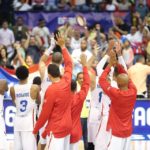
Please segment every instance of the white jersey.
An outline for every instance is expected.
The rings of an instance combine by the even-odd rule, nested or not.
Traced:
[[[32,99],[30,95],[31,86],[32,86],[31,84],[27,84],[21,85],[19,84],[14,86],[15,94],[16,111],[16,115],[14,121],[14,130],[17,131],[32,131],[35,123],[36,105],[35,100]]]
[[[1,95],[0,93],[0,114],[3,113],[3,103],[4,95]]]

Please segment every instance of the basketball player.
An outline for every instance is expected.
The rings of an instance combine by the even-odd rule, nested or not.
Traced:
[[[48,71],[49,77],[52,82],[52,86],[51,84],[46,91],[46,92],[42,109],[41,113],[37,122],[34,129],[33,133],[36,134],[43,125],[47,122],[48,122],[45,129],[44,133],[42,134],[44,138],[48,135],[49,142],[48,146],[48,150],[69,150],[70,142],[70,135],[72,127],[71,110],[71,89],[70,89],[72,74],[72,69],[73,67],[72,60],[69,54],[67,49],[65,47],[65,42],[64,38],[60,35],[57,35],[57,42],[60,47],[61,47],[64,60],[65,68],[64,74],[61,79],[60,71],[58,66],[54,64],[50,64],[48,67]]]
[[[7,142],[6,133],[5,124],[3,116],[3,110],[4,112],[3,108],[3,103],[5,90],[6,92],[8,89],[7,81],[2,79],[0,79],[0,150],[8,150],[8,146]]]
[[[71,89],[73,93],[73,98],[72,107],[71,112],[72,110],[72,121],[73,125],[72,127],[70,143],[71,143],[70,148],[70,150],[78,150],[79,146],[79,140],[81,139],[82,135],[82,131],[80,117],[84,101],[85,100],[89,90],[90,84],[90,78],[88,73],[87,64],[87,59],[85,54],[82,54],[80,58],[81,59],[81,63],[83,68],[83,82],[81,88],[79,92],[75,92],[77,91],[77,85],[76,81],[72,81],[71,85]]]
[[[54,48],[56,44],[55,45],[55,40],[53,36],[51,38],[51,44],[50,46],[45,52],[41,58],[39,64],[39,70],[42,82],[41,85],[41,103],[39,109],[39,115],[40,115],[43,103],[45,92],[47,89],[50,84],[51,86],[51,82],[48,76],[47,67],[46,62],[47,62],[49,58],[51,53],[52,53]],[[50,63],[56,64],[60,69],[62,74],[63,71],[61,70],[63,70],[61,65],[62,61],[62,54],[60,52],[56,52],[52,54],[52,61]],[[39,134],[40,132],[40,137],[39,144],[40,150],[44,150],[47,142],[47,140],[42,138],[41,134],[42,134],[46,125],[41,128]]]
[[[98,149],[105,150],[107,149],[107,142],[105,141],[109,140],[109,132],[106,131],[106,128],[109,114],[109,110],[111,103],[110,99],[109,98],[103,91],[97,81],[97,91],[99,91],[99,93],[95,94],[94,97],[98,96],[97,97],[97,101],[99,100],[101,103],[100,111],[101,111],[99,115],[97,115],[99,119],[100,120],[99,122],[97,121],[99,125],[97,126],[95,126],[96,132],[93,132],[93,136],[96,136],[93,139],[93,140],[95,144],[95,150],[100,150]],[[97,80],[100,77],[104,69],[107,65],[107,62],[109,58],[109,55],[105,55],[99,63],[98,62],[97,69],[98,76]],[[127,68],[125,64],[125,63],[121,54],[121,47],[120,43],[116,43],[112,41],[109,43],[113,45],[115,46],[109,46],[110,47],[116,47],[117,54],[118,58],[118,62],[123,65],[126,70]],[[107,79],[112,80],[108,82],[110,82],[112,86],[117,88],[117,84],[114,77],[114,68],[111,68],[111,72],[109,74],[109,78]],[[96,112],[94,108],[94,112],[93,115],[91,114],[91,119],[89,120],[93,120],[93,118],[92,116],[97,116],[94,113],[98,112],[97,110]],[[97,104],[96,106],[98,106]],[[92,108],[90,109],[92,110]],[[92,111],[90,112],[92,113]]]
[[[17,111],[14,120],[14,146],[15,150],[29,150],[29,149],[33,150],[37,150],[36,139],[32,132],[35,123],[36,107],[36,103],[40,103],[39,94],[39,87],[36,85],[32,84],[28,84],[28,77],[29,73],[27,68],[24,66],[19,66],[16,71],[16,75],[19,80],[19,84],[15,85],[10,89],[10,93],[13,101],[16,106]]]
[[[116,53],[113,51],[111,51],[110,56],[110,61],[108,65],[102,74],[99,80],[99,83],[103,90],[109,97],[111,101],[109,117],[107,126],[107,130],[110,134],[109,142],[108,140],[104,142],[108,142],[107,149],[108,150],[129,150],[130,141],[130,137],[132,133],[132,112],[135,104],[137,91],[136,88],[132,82],[129,78],[126,72],[122,66],[118,64],[117,65]],[[110,71],[111,71],[111,67],[113,66],[116,65],[118,72],[117,78],[117,82],[118,88],[113,88],[109,82],[107,81],[107,77]]]

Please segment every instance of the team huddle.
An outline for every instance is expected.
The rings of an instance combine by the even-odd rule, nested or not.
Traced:
[[[28,82],[29,71],[25,66],[21,66],[16,69],[16,75],[20,82],[10,88],[10,94],[16,107],[16,115],[14,119],[14,150],[37,150],[37,134],[40,133],[39,144],[40,150],[48,149],[49,150],[79,150],[79,142],[83,137],[84,147],[85,150],[129,150],[130,144],[130,139],[132,132],[132,113],[136,99],[137,92],[136,88],[128,76],[126,71],[127,69],[122,56],[121,55],[121,47],[119,42],[113,41],[113,46],[110,46],[106,55],[101,59],[96,68],[97,74],[94,79],[94,83],[89,67],[89,62],[85,53],[81,53],[78,62],[83,71],[77,74],[75,80],[72,79],[74,63],[65,45],[65,40],[59,32],[56,36],[56,40],[51,37],[51,45],[44,53],[40,60],[39,65],[40,78],[36,78],[32,84]],[[3,116],[3,105],[4,93],[8,90],[7,81],[3,80],[0,80],[0,120],[1,124],[0,133],[0,150],[8,150],[8,146],[5,131],[5,124]],[[56,43],[61,47],[61,53],[59,52],[52,53]],[[97,55],[96,49],[90,60],[94,60]],[[49,60],[50,56],[51,57],[48,68],[46,64]],[[36,119],[37,111],[38,108],[38,119]],[[113,48],[115,43],[115,49]]]

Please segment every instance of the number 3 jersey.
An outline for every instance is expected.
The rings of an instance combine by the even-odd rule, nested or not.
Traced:
[[[17,109],[16,114],[14,121],[14,131],[33,131],[33,129],[35,122],[36,109],[36,105],[35,100],[32,99],[30,95],[31,87],[33,85],[29,84],[19,85],[21,84],[19,84],[14,86],[15,93],[15,97],[16,109]]]

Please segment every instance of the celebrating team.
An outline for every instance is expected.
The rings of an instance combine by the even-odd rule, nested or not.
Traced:
[[[91,91],[90,84],[91,86],[90,70],[86,54],[83,52],[80,57],[80,62],[83,72],[78,73],[77,78],[80,76],[82,81],[79,89],[76,81],[72,79],[73,65],[73,61],[66,47],[64,38],[58,33],[56,36],[56,42],[53,37],[51,40],[51,46],[45,52],[41,58],[39,65],[39,69],[42,82],[41,87],[35,84],[29,84],[28,81],[29,70],[24,66],[20,66],[16,71],[16,75],[19,80],[19,84],[15,85],[10,89],[10,93],[17,110],[14,122],[14,150],[37,150],[36,138],[39,131],[40,135],[39,145],[41,150],[44,150],[46,145],[48,150],[79,150],[79,142],[82,137],[82,131],[84,135],[84,129],[83,124],[81,125],[80,117],[83,106],[87,104],[90,111],[89,112],[88,125],[84,128],[88,128],[88,141],[93,144],[96,150],[129,150],[130,140],[132,132],[132,110],[133,110],[136,98],[136,89],[134,85],[127,75],[125,63],[121,55],[121,47],[119,42],[111,41],[110,44],[107,55],[105,55],[97,65],[97,76],[94,90]],[[0,118],[3,125],[4,126],[2,101],[3,102],[4,93],[7,89],[6,81],[0,79]],[[5,150],[7,144],[3,144],[6,142],[5,128],[3,127],[0,131],[0,149]],[[52,55],[52,61],[47,68],[46,63],[55,46],[55,43],[61,47],[61,53],[57,52]],[[37,104],[40,104],[39,115],[37,122],[36,121],[36,114]],[[91,93],[92,98],[89,106],[86,102],[89,93]],[[94,148],[90,148],[90,144],[86,146],[86,135],[84,139],[85,150]],[[96,57],[95,53],[92,57]],[[62,63],[62,62],[64,62],[64,69]]]

